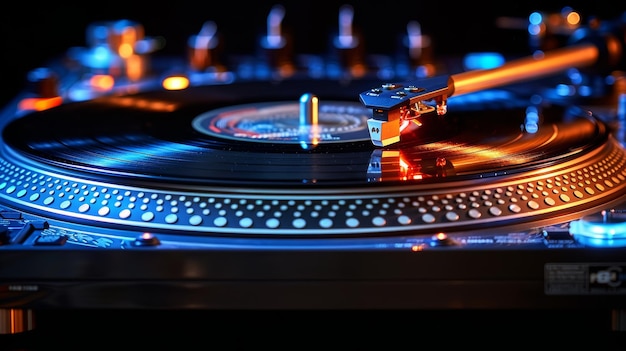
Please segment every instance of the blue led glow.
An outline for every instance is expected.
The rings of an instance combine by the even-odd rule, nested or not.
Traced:
[[[538,105],[543,101],[543,97],[542,96],[538,94],[535,94],[530,97],[530,102],[533,104]]]
[[[533,36],[541,33],[541,25],[529,24],[527,29],[529,34]]]
[[[469,70],[482,69],[489,69],[499,67],[505,63],[505,59],[501,54],[493,52],[483,52],[481,53],[473,53],[467,54],[464,58],[464,67]]]
[[[574,94],[574,90],[572,86],[565,84],[558,84],[555,89],[556,94],[559,96],[571,96]]]
[[[619,94],[617,104],[617,111],[616,115],[617,115],[619,121],[623,123],[626,119],[626,94],[622,93],[623,94]]]
[[[94,98],[95,95],[93,90],[87,87],[79,86],[71,88],[68,92],[68,97],[73,101],[85,101]]]
[[[464,106],[466,107],[471,106],[475,106],[478,108],[483,105],[480,104],[486,102],[500,101],[504,101],[509,100],[514,98],[514,96],[511,92],[500,90],[490,89],[469,94],[453,96],[448,101],[448,106]]]
[[[540,116],[539,118],[538,109],[534,106],[529,106],[526,110],[526,115],[524,123],[524,129],[529,133],[535,133],[538,131]]]
[[[116,59],[113,54],[108,47],[102,46],[98,46],[87,52],[83,57],[83,63],[88,67],[105,69],[110,67],[112,63]]]
[[[541,13],[538,12],[534,12],[530,14],[528,18],[529,19],[529,23],[535,25],[539,25],[542,23],[543,19],[543,17]]]
[[[585,85],[579,87],[578,92],[581,96],[591,96],[593,92],[593,89],[589,86]]]
[[[573,84],[581,84],[583,80],[583,76],[578,69],[569,69],[566,74]]]
[[[420,66],[416,68],[416,77],[421,78],[426,78],[428,77],[430,72],[429,71],[427,67],[423,66]]]

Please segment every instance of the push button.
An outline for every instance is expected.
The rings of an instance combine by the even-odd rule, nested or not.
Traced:
[[[156,246],[160,245],[160,240],[154,235],[150,233],[143,233],[143,234],[139,236],[133,241],[133,245],[135,246],[144,247],[149,247]]]

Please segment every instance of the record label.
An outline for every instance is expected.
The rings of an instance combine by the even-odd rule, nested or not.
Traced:
[[[291,144],[348,142],[369,140],[369,135],[367,129],[367,120],[371,112],[360,104],[348,102],[331,102],[320,102],[319,111],[319,119],[317,124],[302,123],[302,112],[299,104],[295,102],[274,102],[238,105],[209,111],[198,116],[192,122],[195,130],[210,136],[241,141],[247,141]]]

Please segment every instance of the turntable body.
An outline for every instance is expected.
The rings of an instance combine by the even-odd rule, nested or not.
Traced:
[[[485,90],[448,99],[446,118],[423,115],[406,130],[397,144],[379,147],[369,142],[368,110],[358,103],[358,94],[379,84],[384,72],[388,80],[420,79],[433,66],[405,58],[389,65],[356,60],[358,53],[344,41],[339,56],[323,57],[303,55],[287,63],[281,41],[267,35],[262,56],[237,57],[231,62],[216,62],[213,23],[209,22],[192,38],[187,59],[160,56],[147,49],[125,58],[110,50],[107,62],[97,61],[96,50],[120,46],[117,29],[141,34],[141,26],[123,21],[93,25],[111,31],[107,38],[93,37],[92,47],[72,49],[64,59],[32,72],[33,87],[4,109],[1,121],[3,144],[0,156],[0,308],[7,312],[70,309],[206,310],[257,309],[569,309],[581,306],[609,311],[620,317],[625,306],[626,232],[626,162],[621,125],[624,106],[616,105],[626,93],[615,83],[589,96],[553,96],[555,83],[564,77]],[[141,37],[133,44],[144,43],[158,52],[159,41]],[[166,83],[183,82],[182,89],[167,88]],[[446,73],[458,73],[458,67],[451,65]]]

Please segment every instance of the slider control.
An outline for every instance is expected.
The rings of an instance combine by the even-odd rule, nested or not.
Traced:
[[[203,71],[210,68],[214,68],[220,71],[224,70],[219,62],[219,51],[221,47],[216,23],[212,21],[206,21],[203,25],[199,33],[190,37],[188,40],[188,53],[189,63],[192,69],[199,71]]]
[[[117,78],[123,78],[135,81],[144,78],[148,72],[149,66],[149,55],[163,46],[163,41],[159,38],[145,37],[143,25],[135,21],[121,19],[123,20],[95,22],[87,27],[87,38],[88,48],[72,51],[69,56],[74,58],[83,66],[92,70],[93,74],[108,74]]]
[[[291,62],[292,48],[292,43],[290,38],[283,29],[283,20],[285,16],[285,8],[280,5],[276,5],[271,8],[267,18],[267,33],[260,39],[260,45],[266,60],[274,68],[276,73],[281,77],[291,76],[295,70],[293,63]]]
[[[364,46],[354,25],[354,10],[352,6],[348,5],[344,5],[339,9],[338,22],[338,32],[333,41],[334,50],[337,52],[340,63],[353,77],[362,77],[366,72],[366,66],[364,63]]]
[[[428,35],[423,35],[421,25],[418,21],[411,21],[406,25],[407,33],[403,43],[407,49],[411,67],[415,69],[415,76],[419,78],[430,77],[434,75],[436,70],[433,62],[431,39]]]

